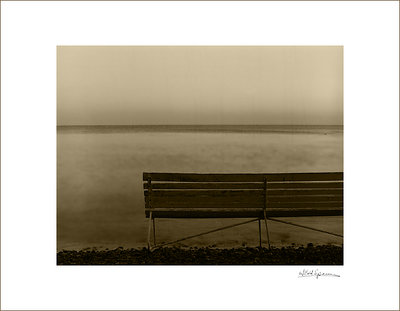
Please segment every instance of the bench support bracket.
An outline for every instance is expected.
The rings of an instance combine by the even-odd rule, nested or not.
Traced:
[[[299,227],[307,229],[324,233],[332,235],[343,238],[343,235],[341,235],[337,234],[322,230],[306,226],[293,223],[281,220],[280,220],[273,218],[267,218],[270,220],[282,223]]]
[[[231,225],[230,225],[215,229],[205,232],[179,239],[174,241],[161,243],[162,244],[156,245],[154,242],[154,246],[155,247],[151,248],[150,243],[150,231],[151,233],[150,226],[151,222],[149,222],[149,233],[148,240],[149,250],[153,249],[172,244],[180,242],[186,240],[196,237],[227,229],[241,225],[253,222],[258,220],[260,223],[260,218],[256,218],[258,219],[247,220],[247,221]],[[152,217],[151,213],[149,217]],[[260,242],[261,244],[261,239]]]

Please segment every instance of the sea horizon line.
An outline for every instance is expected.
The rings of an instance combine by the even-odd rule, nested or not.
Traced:
[[[342,127],[345,125],[341,124],[57,124],[57,127],[70,126],[84,126],[86,127],[91,126],[95,127],[106,126],[112,127],[110,126],[120,127],[127,126],[125,127],[146,126],[293,126],[291,127],[300,126],[338,126]]]

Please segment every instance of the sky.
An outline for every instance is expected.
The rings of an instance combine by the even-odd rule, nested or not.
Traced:
[[[168,124],[237,124],[278,125],[282,124],[295,125],[343,125],[343,48],[338,46],[172,46],[58,46],[57,51],[57,125],[145,125]]]

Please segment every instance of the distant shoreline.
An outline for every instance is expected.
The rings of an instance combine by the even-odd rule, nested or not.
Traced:
[[[135,125],[125,124],[120,125],[116,124],[88,124],[90,125],[82,124],[73,124],[71,125],[57,125],[57,127],[272,127],[270,128],[277,127],[343,127],[343,125],[331,124],[326,125],[322,124],[313,124],[309,125],[305,124],[278,124],[274,125],[268,124],[139,124]]]
[[[343,125],[57,125],[57,131],[61,132],[84,133],[116,133],[139,132],[191,132],[232,133],[309,133],[324,134],[343,133]]]

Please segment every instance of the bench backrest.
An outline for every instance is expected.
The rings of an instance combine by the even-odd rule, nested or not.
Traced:
[[[146,218],[152,212],[152,217],[179,218],[228,218],[263,217],[264,208],[268,216],[272,217],[295,216],[316,216],[343,215],[343,172],[330,172],[328,173],[289,173],[267,174],[209,174],[175,173],[143,173]]]

